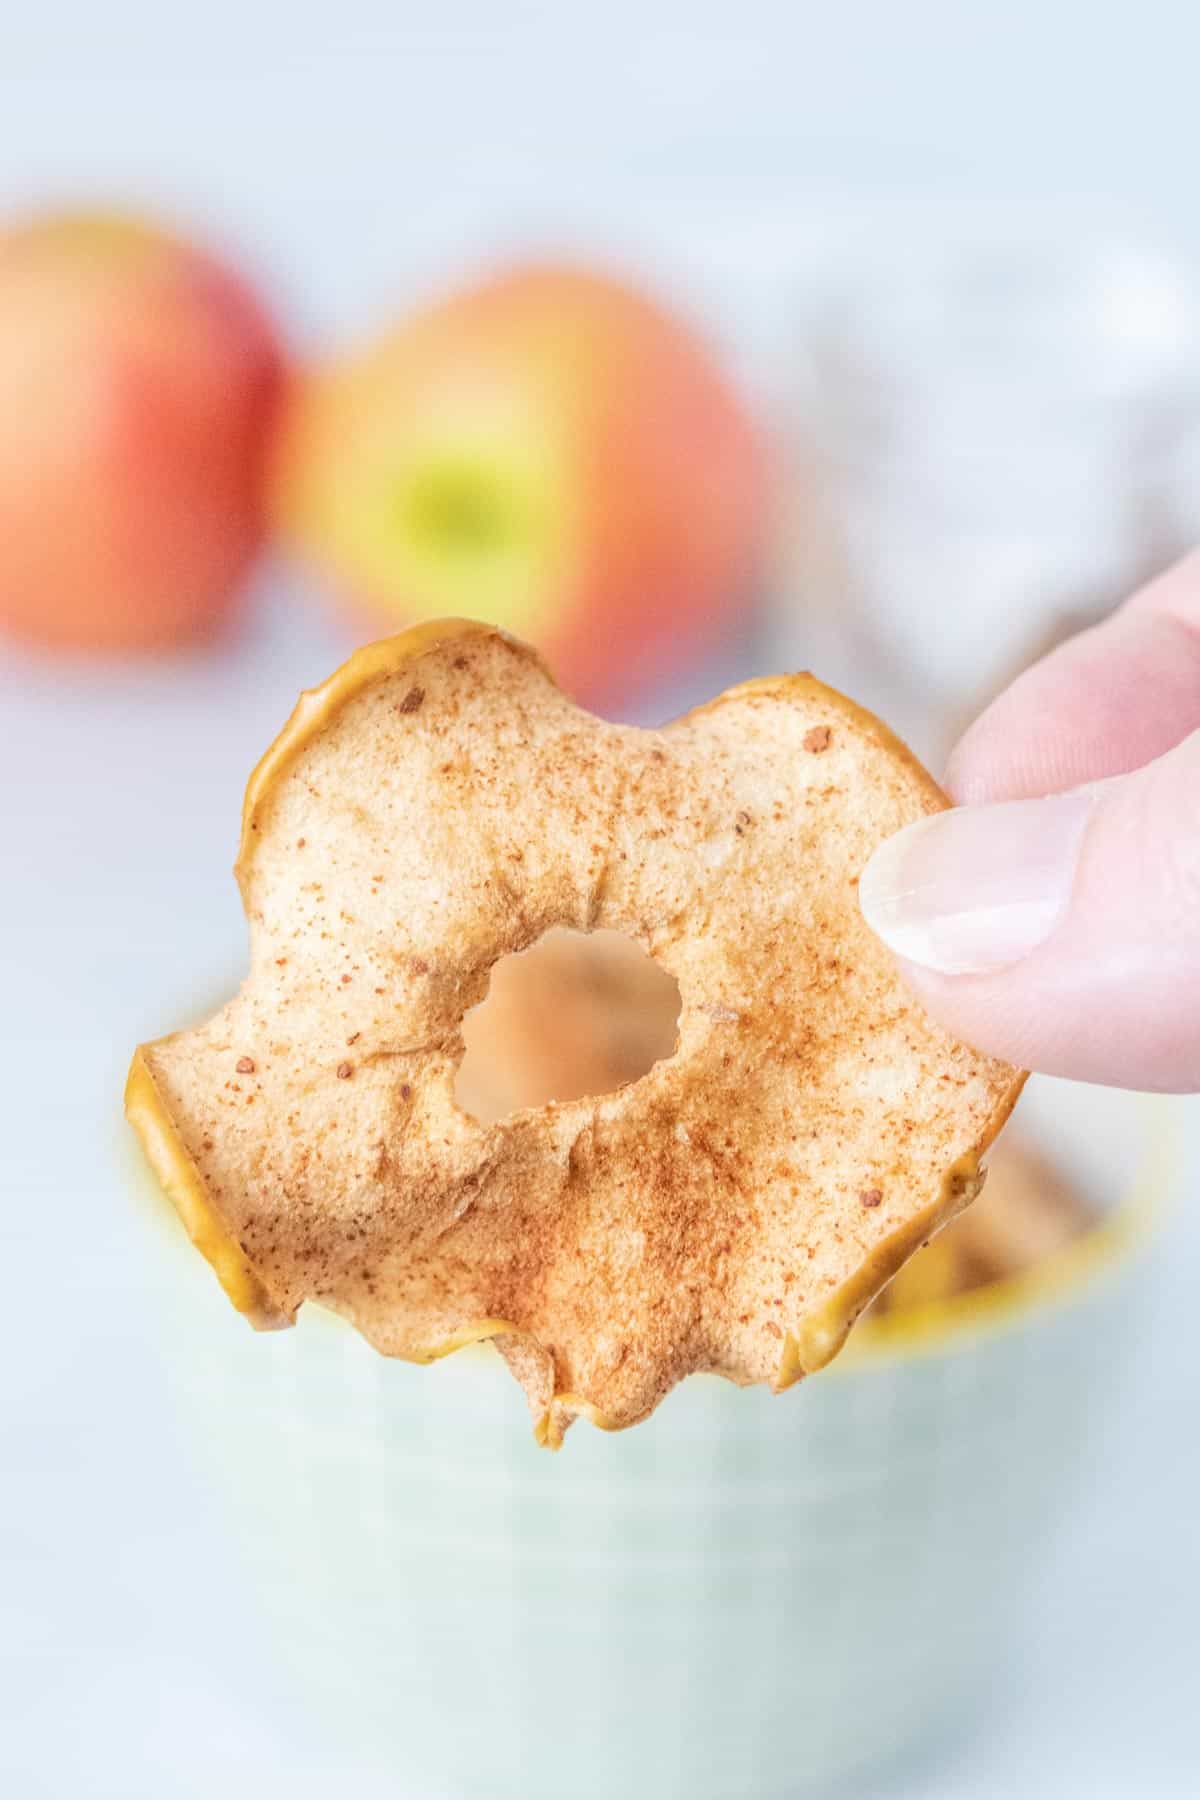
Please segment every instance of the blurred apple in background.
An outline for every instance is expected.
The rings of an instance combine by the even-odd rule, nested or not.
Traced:
[[[272,329],[249,290],[208,255],[137,218],[83,211],[42,216],[0,235],[0,624],[20,638],[65,650],[114,652],[159,649],[207,635],[224,616],[262,536],[267,439],[280,392],[280,359]]]
[[[364,349],[316,367],[295,389],[282,435],[274,495],[284,533],[384,630],[430,614],[483,616],[539,644],[566,689],[595,704],[615,701],[711,651],[732,636],[752,597],[766,511],[765,459],[754,429],[709,354],[681,322],[618,282],[577,269],[530,266],[498,276],[409,318]]]

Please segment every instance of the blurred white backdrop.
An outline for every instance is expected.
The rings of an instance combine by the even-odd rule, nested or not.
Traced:
[[[1195,87],[1200,18],[1190,0],[964,6],[952,0],[801,5],[439,5],[251,5],[214,0],[202,10],[80,0],[9,9],[0,37],[0,208],[84,194],[141,200],[202,228],[279,292],[301,338],[365,325],[414,288],[495,249],[570,243],[632,255],[704,309],[759,383],[787,333],[789,293],[832,247],[988,225],[1123,233],[1200,255]],[[0,1460],[0,1790],[18,1800],[158,1800],[164,1795],[324,1794],[334,1782],[370,1800],[398,1789],[325,1735],[278,1681],[208,1523],[208,1502],[168,1402],[146,1288],[159,1264],[125,1169],[118,1097],[128,1050],[233,977],[243,937],[229,866],[242,780],[302,684],[327,670],[340,646],[319,614],[272,602],[256,620],[250,656],[203,661],[169,691],[131,674],[110,688],[6,655],[0,664],[4,844],[0,923],[9,1024],[0,1058],[7,1438]],[[1001,1669],[981,1733],[948,1766],[901,1775],[887,1791],[906,1800],[1195,1794],[1200,1780],[1192,1714],[1200,1642],[1199,1452],[1192,1423],[1200,1346],[1200,1211],[1178,1220],[1159,1313],[1137,1359],[1121,1450],[1044,1584],[1020,1668]],[[195,755],[195,728],[219,704],[223,726],[204,760]]]
[[[766,218],[770,257],[780,255],[779,220],[790,218],[799,241],[944,208],[1027,219],[1032,211],[1085,218],[1140,236],[1196,241],[1194,71],[1200,28],[1189,0],[1151,0],[1135,9],[1080,0],[966,7],[953,0],[848,0],[837,7],[749,0],[735,9],[708,1],[583,6],[446,0],[435,9],[353,0],[338,6],[216,0],[200,13],[126,0],[100,7],[54,0],[7,10],[1,75],[0,200],[15,204],[49,191],[119,193],[161,204],[241,246],[265,274],[279,277],[313,323],[347,325],[371,315],[441,260],[551,234],[653,241],[671,258],[728,264],[734,234],[755,278],[755,217]]]

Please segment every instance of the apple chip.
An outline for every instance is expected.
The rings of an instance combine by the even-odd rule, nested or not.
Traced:
[[[486,626],[450,621],[367,647],[301,702],[248,783],[237,871],[251,932],[251,970],[239,994],[205,1024],[139,1048],[130,1071],[126,1108],[168,1193],[235,1304],[259,1327],[290,1324],[306,1298],[342,1313],[384,1354],[425,1362],[474,1340],[494,1338],[527,1392],[539,1441],[555,1446],[575,1414],[617,1429],[644,1419],[675,1383],[694,1370],[782,1388],[829,1361],[862,1310],[907,1257],[979,1191],[979,1158],[1013,1105],[1023,1076],[947,1037],[913,1001],[857,910],[858,873],[881,838],[946,803],[932,780],[879,722],[807,675],[750,681],[660,731],[612,725],[576,708],[530,650]],[[681,999],[675,1052],[614,1094],[550,1103],[480,1124],[454,1098],[465,1014],[484,998],[492,965],[558,926],[628,935],[678,981]]]

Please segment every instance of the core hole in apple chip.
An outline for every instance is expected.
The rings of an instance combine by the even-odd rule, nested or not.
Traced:
[[[679,983],[627,935],[607,928],[588,933],[553,927],[526,951],[501,958],[492,969],[488,994],[463,1020],[464,1055],[455,1082],[455,1102],[477,1122],[488,1126],[522,1110],[610,1094],[641,1079],[675,1052],[680,1005]]]

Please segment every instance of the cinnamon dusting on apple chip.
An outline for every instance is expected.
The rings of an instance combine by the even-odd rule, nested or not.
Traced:
[[[261,1326],[291,1323],[306,1298],[342,1313],[383,1353],[425,1362],[470,1342],[493,1337],[527,1392],[539,1440],[554,1446],[577,1413],[613,1429],[643,1420],[677,1381],[697,1370],[781,1388],[832,1358],[856,1318],[904,1260],[978,1192],[980,1155],[1012,1108],[1023,1076],[949,1039],[911,998],[857,910],[857,876],[881,839],[946,802],[930,778],[879,722],[806,675],[748,682],[660,731],[605,724],[562,696],[533,652],[485,626],[450,621],[368,647],[306,696],[250,779],[237,872],[251,932],[251,971],[240,992],[207,1023],[138,1049],[126,1106],[163,1183],[236,1305]],[[618,1092],[531,1108],[482,1125],[455,1102],[464,1015],[484,998],[492,965],[556,927],[626,933],[680,984],[676,1051]]]

